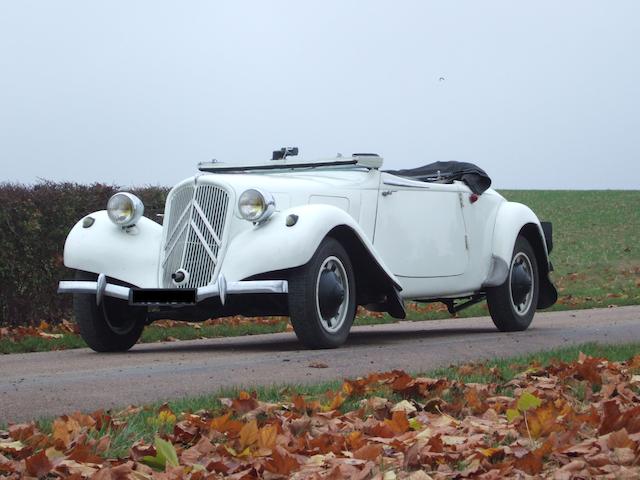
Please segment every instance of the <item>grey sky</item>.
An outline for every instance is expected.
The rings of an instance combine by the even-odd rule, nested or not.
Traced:
[[[196,163],[214,158],[226,161],[252,161],[269,158],[273,148],[296,144],[307,159],[369,150],[383,155],[388,168],[409,167],[440,160],[474,161],[487,170],[498,188],[640,188],[640,1],[619,1],[415,1],[330,0],[315,1],[59,1],[0,0],[0,180],[31,182],[41,179],[115,182],[122,185],[171,184],[195,172]]]

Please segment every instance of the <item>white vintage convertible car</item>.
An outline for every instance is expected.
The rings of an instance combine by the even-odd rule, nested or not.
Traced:
[[[554,305],[558,295],[550,279],[551,223],[541,222],[528,206],[508,201],[490,187],[491,181],[482,170],[471,164],[444,161],[411,170],[382,171],[382,158],[374,154],[359,154],[312,162],[293,159],[298,149],[277,150],[272,161],[254,165],[235,165],[213,162],[199,165],[200,173],[177,184],[169,193],[162,225],[143,216],[144,204],[131,193],[119,192],[109,199],[106,210],[88,214],[73,227],[64,246],[64,264],[77,271],[75,280],[59,282],[59,293],[74,293],[74,312],[83,338],[95,351],[124,351],[136,344],[145,325],[160,318],[196,321],[238,314],[250,316],[277,315],[289,316],[298,339],[309,348],[339,347],[347,339],[358,305],[399,318],[405,318],[404,301],[445,303],[451,313],[486,299],[493,322],[502,331],[519,331],[528,328],[536,310]]]

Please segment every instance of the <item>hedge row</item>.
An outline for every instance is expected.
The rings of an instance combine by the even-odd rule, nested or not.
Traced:
[[[85,215],[96,210],[103,210],[109,197],[120,189],[116,186],[102,184],[84,185],[69,183],[44,182],[33,186],[14,184],[0,184],[0,326],[36,325],[43,320],[49,323],[56,323],[71,316],[71,295],[56,295],[57,282],[61,279],[70,279],[72,274],[63,264],[63,248],[65,239],[72,226]],[[156,213],[162,213],[168,188],[159,187],[144,187],[130,190],[142,199],[145,205],[145,216],[157,220]]]

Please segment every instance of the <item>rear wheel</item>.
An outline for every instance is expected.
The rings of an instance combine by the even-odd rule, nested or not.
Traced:
[[[144,328],[147,314],[146,307],[132,307],[125,301],[105,296],[100,305],[96,305],[96,296],[89,294],[74,294],[73,299],[74,315],[80,329],[80,335],[90,348],[98,352],[110,352],[127,351],[138,341]],[[95,281],[97,276],[91,273],[80,271],[76,271],[76,280]]]
[[[344,247],[335,239],[328,238],[323,241],[310,261],[304,266],[294,270],[289,277],[289,291],[288,295],[290,318],[295,332],[299,340],[308,348],[336,348],[346,341],[356,314],[355,277],[350,259]]]
[[[526,330],[532,321],[538,303],[539,283],[538,268],[534,250],[526,239],[520,235],[516,241],[507,278],[503,284],[487,290],[487,301],[492,320],[498,329],[505,332]]]

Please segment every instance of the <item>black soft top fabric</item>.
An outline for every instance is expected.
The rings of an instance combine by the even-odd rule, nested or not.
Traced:
[[[412,169],[394,170],[388,170],[385,172],[398,176],[426,182],[447,181],[459,180],[463,182],[476,194],[481,194],[491,186],[491,180],[485,171],[473,164],[469,163],[453,161],[446,161],[444,162],[437,162]]]

